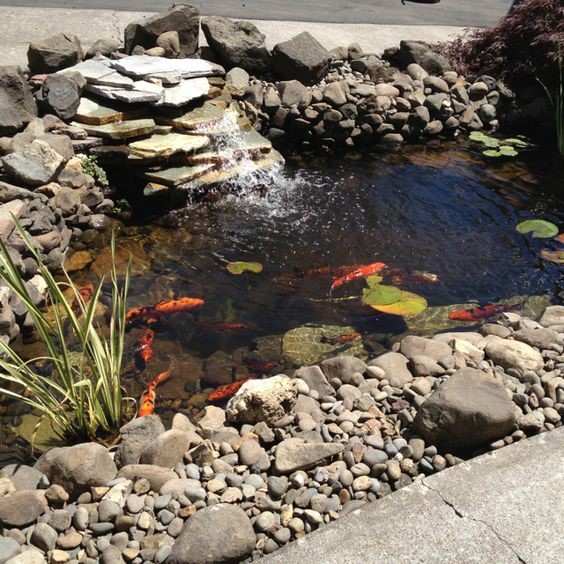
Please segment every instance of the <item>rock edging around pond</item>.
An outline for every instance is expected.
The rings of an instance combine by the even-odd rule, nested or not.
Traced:
[[[177,412],[168,431],[155,414],[137,419],[122,427],[122,442],[113,450],[91,443],[47,451],[33,467],[13,465],[0,471],[0,553],[8,564],[27,562],[143,562],[171,563],[240,561],[269,553],[366,503],[481,452],[502,447],[530,435],[560,427],[564,413],[564,306],[549,306],[537,322],[512,313],[502,314],[498,322],[484,324],[478,332],[452,332],[439,334],[430,339],[408,335],[392,350],[366,363],[355,357],[336,357],[297,371],[292,380],[284,375],[247,382],[224,408],[207,406],[192,420]]]

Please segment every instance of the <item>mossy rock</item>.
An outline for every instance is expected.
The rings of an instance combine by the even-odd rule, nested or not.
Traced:
[[[290,330],[283,336],[282,349],[285,357],[296,365],[301,366],[315,364],[328,357],[340,355],[350,355],[365,359],[367,355],[360,337],[346,344],[333,344],[324,340],[338,337],[355,331],[354,327],[346,326],[320,325],[306,325]]]

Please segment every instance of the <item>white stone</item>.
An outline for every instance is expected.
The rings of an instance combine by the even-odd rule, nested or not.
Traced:
[[[205,78],[194,78],[196,79],[183,80],[179,85],[171,87],[165,88],[163,94],[162,99],[154,105],[161,106],[179,107],[208,94],[210,87],[209,81]]]
[[[213,74],[213,67],[209,62],[199,59],[169,59],[162,57],[153,57],[145,55],[136,55],[116,60],[111,62],[112,67],[125,74],[136,78],[140,78],[155,74],[166,73],[177,73],[185,77],[189,77],[208,76]]]

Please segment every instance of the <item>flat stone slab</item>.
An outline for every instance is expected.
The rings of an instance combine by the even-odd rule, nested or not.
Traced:
[[[210,84],[207,78],[193,78],[195,79],[184,80],[177,85],[164,88],[161,99],[154,105],[158,106],[179,107],[185,105],[194,100],[207,96],[210,88]]]
[[[110,66],[111,61],[106,59],[98,60],[90,59],[79,63],[73,66],[58,72],[64,74],[69,72],[76,71],[80,73],[88,83],[121,88],[132,88],[134,81],[130,78],[119,73]]]
[[[151,181],[168,186],[176,186],[190,182],[196,179],[212,169],[214,165],[200,165],[196,166],[173,167],[154,172],[145,172],[144,177]]]
[[[163,118],[159,120],[180,129],[195,130],[203,129],[215,126],[223,120],[227,106],[224,105],[206,102],[202,106],[188,112],[181,116],[173,118]]]
[[[187,135],[178,133],[169,133],[164,135],[159,134],[153,135],[147,139],[133,142],[129,146],[130,157],[140,159],[167,158],[176,153],[189,153],[203,148],[210,144],[210,138],[206,136]]]
[[[189,78],[207,76],[214,74],[214,66],[202,59],[169,59],[162,57],[155,57],[144,55],[134,55],[117,60],[111,61],[111,66],[119,72],[135,78],[144,78],[150,75],[165,73],[176,73],[185,78]]]
[[[410,562],[449,564],[455,562],[487,562],[540,564],[561,561],[564,548],[564,429],[558,428],[455,466],[409,486],[361,508],[270,555],[263,557],[264,564],[295,562],[303,564],[334,564]],[[399,530],[408,542],[392,542]]]
[[[84,123],[94,125],[101,125],[131,119],[135,119],[141,117],[147,113],[145,109],[129,109],[122,111],[91,99],[84,96],[80,99],[80,103],[74,118],[76,122]]]
[[[132,120],[116,123],[112,123],[104,125],[77,124],[73,123],[73,125],[79,125],[86,130],[89,135],[106,138],[114,140],[123,140],[153,133],[156,127],[154,120],[150,119],[141,119],[137,120]]]

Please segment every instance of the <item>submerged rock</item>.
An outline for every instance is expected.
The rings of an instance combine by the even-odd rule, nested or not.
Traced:
[[[433,444],[449,451],[459,451],[476,447],[504,436],[512,429],[515,422],[514,404],[508,397],[504,387],[499,381],[476,369],[464,368],[456,372],[433,393],[423,404],[418,411],[414,421],[414,429],[420,433],[428,444]]]

